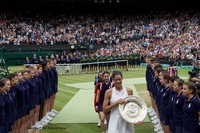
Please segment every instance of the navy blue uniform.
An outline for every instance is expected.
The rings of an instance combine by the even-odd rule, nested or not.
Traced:
[[[12,98],[13,102],[12,101],[13,105],[12,103],[13,108],[12,106],[13,110],[13,112],[11,117],[12,119],[12,124],[14,124],[14,122],[18,119],[17,106],[17,102],[16,91],[15,87],[11,87],[10,92],[10,94]]]
[[[76,58],[74,56],[70,56],[69,59],[70,59],[70,63],[75,63]]]
[[[169,119],[170,123],[169,121],[170,127],[170,131],[172,131],[172,133],[174,133],[175,129],[174,121],[173,112],[173,102],[177,94],[177,92],[176,92],[172,90],[172,91],[169,97],[169,110],[168,111],[169,117],[170,121]]]
[[[157,102],[161,102],[158,100],[159,95],[158,97],[159,90],[161,86],[161,85],[158,78],[155,78],[153,82],[154,84],[154,96],[155,94],[154,98],[156,102],[157,106],[159,103]]]
[[[46,82],[47,88],[46,88],[49,94],[48,95],[47,99],[49,99],[52,93],[51,79],[50,76],[50,69],[48,69],[46,75]]]
[[[39,78],[36,74],[33,79],[33,81],[34,81],[36,86],[35,89],[35,97],[36,101],[35,99],[35,104],[38,105],[39,103],[39,90],[38,86],[39,82],[38,84],[39,80]]]
[[[32,64],[37,64],[38,62],[37,58],[34,58],[33,56],[32,60]]]
[[[36,77],[38,81],[37,87],[38,91],[38,100],[40,101],[38,101],[40,105],[43,103],[44,103],[45,97],[44,91],[42,87],[42,83],[43,85],[41,77],[43,75],[39,74],[41,75],[36,75]]]
[[[58,74],[55,66],[53,69],[52,67],[53,74],[54,72],[53,85],[53,93],[57,93],[58,91]]]
[[[75,63],[80,63],[80,58],[81,57],[77,56],[76,57]]]
[[[30,60],[26,60],[25,63],[27,64],[31,64]]]
[[[183,111],[183,107],[185,100],[185,96],[182,95],[182,92],[178,97],[177,93],[175,97],[174,96],[173,107],[173,113],[174,119],[175,133],[182,133],[183,131],[183,118],[184,114]]]
[[[106,91],[111,88],[111,82],[107,82],[109,83],[107,84],[104,82],[100,83],[99,83],[97,88],[98,88],[99,91],[100,89],[99,105],[99,111],[103,111],[102,105],[103,107],[104,96]]]
[[[43,72],[41,75],[42,85],[42,89],[44,93],[44,98],[47,99],[49,98],[50,94],[48,93],[50,93],[48,88],[47,87],[47,75],[46,77],[47,73]]]
[[[70,62],[70,58],[66,58],[65,61],[66,64],[69,64]]]
[[[146,76],[145,74],[146,77],[147,89],[150,93],[151,91],[150,83],[151,81],[151,77],[150,72],[151,74],[152,69],[150,65],[147,65],[146,70]]]
[[[13,108],[12,107],[13,103],[12,98],[10,92],[6,92],[8,93],[3,95],[3,99],[5,104],[5,132],[8,133],[10,130],[11,132],[12,127],[11,129],[12,125],[12,118],[11,117],[13,112]]]
[[[53,68],[51,68],[48,70],[49,76],[49,78],[50,82],[49,80],[50,86],[50,96],[53,95],[53,83],[54,75]]]
[[[34,80],[35,79],[27,79],[27,83],[29,88],[29,100],[30,98],[29,103],[29,109],[31,110],[35,108],[36,102],[36,84]]]
[[[43,59],[38,59],[38,64],[39,64],[43,63]]]
[[[25,92],[25,108],[24,109],[25,115],[29,114],[30,109],[29,102],[30,104],[30,100],[29,95],[30,97],[29,92],[29,88],[27,80],[22,82],[21,81],[23,88],[24,86]]]
[[[100,79],[100,78],[97,74],[95,77],[94,85],[96,86],[98,83]]]
[[[172,91],[173,90],[169,87],[165,88],[164,88],[161,96],[160,111],[161,111],[160,114],[160,118],[161,122],[165,125],[169,125],[169,118],[170,120],[169,116],[168,111],[169,113],[169,97]]]
[[[164,88],[164,86],[160,84],[160,81],[158,85],[160,85],[158,87],[157,98],[156,103],[158,107],[159,114],[161,115],[161,101],[162,95]]]
[[[153,98],[155,99],[153,100],[156,100],[157,94],[158,87],[157,89],[158,86],[157,85],[157,80],[158,80],[155,76],[154,72],[151,72],[150,86]]]
[[[194,97],[189,100],[188,102],[187,98],[184,103],[183,109],[184,113],[183,124],[183,133],[199,133],[200,131],[199,121],[199,117],[198,112],[200,112],[200,100],[196,97],[194,95]]]
[[[98,75],[96,75],[95,78],[94,84],[95,86],[99,83],[102,82],[102,81]]]
[[[60,63],[60,58],[56,58],[56,61],[59,65]]]
[[[18,82],[20,83],[14,86],[16,90],[17,104],[18,119],[19,118],[21,118],[26,115],[25,112],[25,89],[22,84],[22,82]]]
[[[2,94],[0,94],[0,120],[1,118],[0,123],[0,133],[5,133],[5,105]]]
[[[60,64],[64,64],[66,61],[66,59],[62,58],[60,60]]]

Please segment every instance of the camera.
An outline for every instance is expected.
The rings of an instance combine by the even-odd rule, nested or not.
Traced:
[[[189,70],[188,75],[190,75],[190,78],[196,77],[197,73],[196,75],[196,72],[192,72],[190,71]]]

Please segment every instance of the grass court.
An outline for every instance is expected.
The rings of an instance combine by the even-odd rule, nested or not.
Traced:
[[[93,99],[93,87],[94,77],[96,73],[92,74],[87,74],[73,75],[59,76],[59,81],[58,86],[59,90],[56,97],[54,108],[55,110],[60,111],[58,115],[53,119],[51,123],[44,127],[40,132],[47,133],[101,133],[100,128],[97,127],[98,116],[93,109]],[[136,92],[140,97],[144,99],[148,107],[150,106],[150,99],[148,93],[146,89],[146,85],[144,82],[140,82],[140,80],[145,80],[145,67],[140,67],[143,69],[141,70],[122,71],[124,82],[126,79],[126,84],[130,86],[131,85],[135,88]],[[135,129],[136,133],[154,133],[154,127],[152,123],[147,120],[139,125],[135,125]],[[179,76],[186,80],[188,76],[188,71],[192,69],[184,68],[179,68],[178,71]],[[9,66],[10,72],[17,71],[23,69],[23,66]],[[89,92],[82,94],[78,96],[78,100],[72,104],[71,100],[79,94],[82,90],[89,90]],[[91,101],[87,103],[85,108],[89,108],[89,110],[86,110],[87,113],[84,112],[84,107],[80,106],[84,103],[84,99],[87,99],[89,96]],[[132,82],[131,79],[135,79],[139,78],[139,82]],[[69,110],[75,106],[76,106],[76,110],[74,112]],[[70,117],[65,117],[68,115]],[[35,131],[38,132],[40,131]]]

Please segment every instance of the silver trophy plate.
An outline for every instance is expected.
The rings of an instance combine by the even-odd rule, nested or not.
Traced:
[[[130,123],[136,123],[140,121],[142,122],[145,118],[147,114],[147,106],[143,99],[140,98],[136,96],[131,96],[133,95],[126,97],[125,99],[125,103],[123,104],[119,104],[119,111],[123,119]]]

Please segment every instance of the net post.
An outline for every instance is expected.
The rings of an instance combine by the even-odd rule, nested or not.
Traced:
[[[24,64],[23,67],[23,69],[26,69],[26,64]]]
[[[128,71],[128,60],[126,60],[126,71]]]

